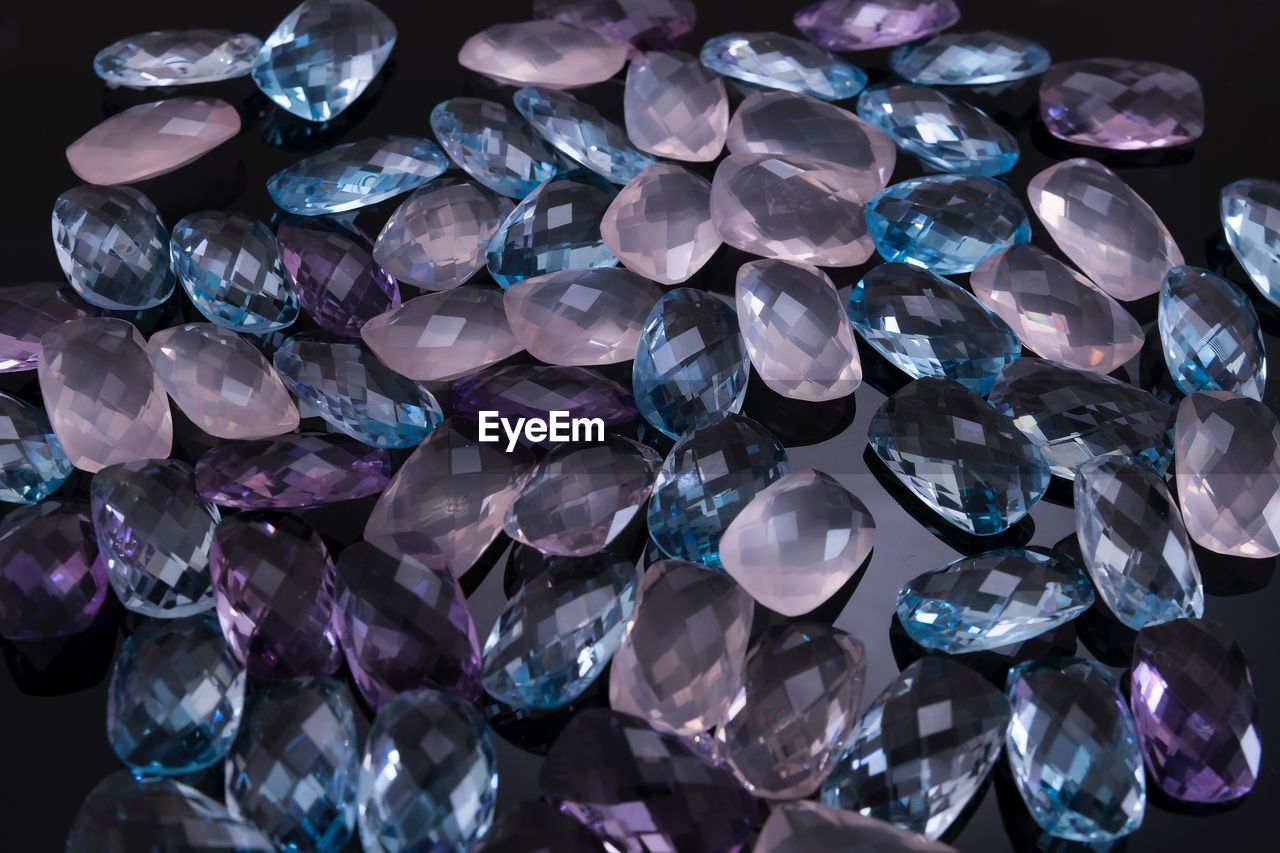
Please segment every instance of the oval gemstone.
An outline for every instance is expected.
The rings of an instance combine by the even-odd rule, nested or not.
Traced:
[[[1230,184],[1223,189],[1220,196],[1220,215],[1226,240],[1236,258],[1262,295],[1273,303],[1280,304],[1280,287],[1272,283],[1280,281],[1280,227],[1275,223],[1280,222],[1280,182],[1261,179],[1244,179]]]
[[[36,370],[42,334],[65,322],[97,314],[99,310],[84,303],[73,289],[63,284],[47,283],[34,283],[0,287],[0,374]]]
[[[889,63],[896,74],[917,84],[935,86],[955,85],[980,86],[1008,82],[1042,74],[1051,66],[1049,51],[1039,43],[1015,34],[986,30],[973,32],[940,34],[926,41],[899,47],[890,54]]]
[[[906,83],[868,89],[859,96],[857,108],[860,117],[887,133],[902,150],[916,156],[927,169],[968,175],[997,176],[1012,169],[1020,153],[1016,139],[982,111],[928,88]]]
[[[95,55],[93,63],[95,74],[109,85],[136,89],[192,85],[238,78],[249,74],[263,43],[254,35],[215,29],[185,29],[148,32],[122,39],[101,50]]]
[[[723,148],[729,117],[729,104],[723,80],[687,54],[655,51],[643,54],[631,62],[626,78],[624,94],[624,114],[627,134],[634,146],[653,155],[692,162],[707,162],[716,159]]]
[[[711,184],[704,178],[674,164],[657,163],[648,167],[620,191],[603,214],[600,229],[605,246],[629,269],[649,279],[668,285],[682,283],[699,271],[721,246],[721,237],[712,221],[711,206]]]
[[[830,807],[807,799],[778,803],[771,811],[755,842],[752,853],[817,853],[831,849],[866,850],[878,853],[955,853],[955,848],[941,842],[927,840],[916,833],[898,828],[889,823],[851,811]]]
[[[458,62],[465,68],[492,78],[500,83],[518,86],[543,86],[556,89],[568,89],[604,82],[620,71],[627,62],[627,46],[596,33],[552,20],[536,20],[493,25],[469,38],[458,52]]]
[[[281,435],[275,439],[229,442],[203,454],[196,465],[196,486],[202,496],[219,505],[244,509],[277,509],[313,507],[363,497],[380,492],[387,483],[391,473],[391,460],[386,450],[371,448],[347,437],[316,433]]]
[[[544,140],[568,159],[616,184],[625,184],[654,162],[652,158],[634,149],[622,129],[601,115],[595,107],[569,94],[551,89],[528,87],[517,91],[513,97],[516,108]]]
[[[953,0],[823,0],[796,12],[793,23],[807,38],[831,50],[855,51],[886,47],[913,41],[935,34],[952,26],[959,20],[960,12]]]
[[[866,86],[867,74],[858,67],[842,62],[830,53],[807,41],[775,32],[756,32],[752,33],[735,33],[713,37],[706,42],[700,52],[700,61],[704,66],[720,75],[758,86],[795,92],[830,101],[843,100],[854,96]]]
[[[81,505],[48,501],[38,506],[20,507],[4,516],[4,530],[0,534],[0,637],[10,640],[45,640],[74,635],[91,627],[104,607],[110,607],[107,570],[99,554],[87,508]]]
[[[1261,400],[1265,389],[1267,370],[1265,345],[1257,313],[1248,297],[1229,280],[1207,270],[1179,265],[1166,274],[1160,293],[1158,324],[1166,364],[1175,383],[1185,393],[1214,390],[1226,391]]]
[[[55,492],[73,472],[74,467],[63,452],[44,410],[0,392],[0,503],[36,504]]]
[[[541,19],[554,19],[573,26],[594,31],[614,41],[626,43],[638,48],[676,46],[693,28],[696,21],[696,9],[692,0],[533,0],[533,17]]]
[[[355,227],[337,220],[287,219],[281,223],[277,232],[278,247],[284,269],[302,307],[323,330],[355,338],[364,323],[376,316],[400,306],[401,300],[396,282],[372,259],[373,242]]]
[[[555,154],[514,111],[499,103],[485,99],[460,97],[442,101],[433,108],[430,117],[431,130],[454,163],[482,184],[500,195],[522,199],[556,173],[558,160]]]
[[[593,426],[574,428],[563,419],[600,419],[606,427],[633,422],[637,415],[635,402],[629,390],[618,383],[588,368],[520,364],[486,370],[455,383],[450,391],[454,412],[471,415],[478,420],[481,413],[496,411],[500,417],[513,421],[522,418],[546,421],[550,425],[544,438],[525,436],[530,443],[545,445],[565,440],[585,440],[592,435]],[[561,424],[558,432],[552,422]]]
[[[403,136],[379,136],[337,146],[297,162],[274,174],[267,182],[268,193],[279,207],[294,214],[309,216],[346,212],[376,204],[423,186],[446,170],[449,162],[437,146],[424,138]]]

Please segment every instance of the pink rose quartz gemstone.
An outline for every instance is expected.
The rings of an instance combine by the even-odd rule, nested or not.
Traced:
[[[552,20],[538,20],[515,23],[495,24],[468,39],[459,51],[458,60],[463,67],[507,84],[521,86],[540,86],[558,89],[581,87],[608,80],[623,68],[627,61],[628,47],[589,30],[583,30]]]
[[[601,219],[600,230],[605,245],[629,270],[666,285],[678,284],[687,280],[705,265],[720,247],[721,239],[711,217],[711,185],[702,177],[674,164],[656,163],[646,168],[621,190],[611,203]]]

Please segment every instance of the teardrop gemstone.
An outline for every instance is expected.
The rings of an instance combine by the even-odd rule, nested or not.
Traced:
[[[729,104],[723,80],[685,53],[653,51],[634,58],[628,69],[623,100],[626,130],[631,142],[641,150],[657,156],[692,162],[710,162],[718,157],[724,145],[726,128],[729,120]]]
[[[1248,297],[1229,280],[1207,270],[1179,265],[1166,274],[1160,293],[1158,324],[1166,364],[1175,383],[1185,393],[1214,390],[1222,390],[1261,400],[1265,389],[1267,372],[1265,343],[1256,311]]]
[[[1226,240],[1233,253],[1260,293],[1273,303],[1280,304],[1280,289],[1272,282],[1280,282],[1280,227],[1275,223],[1280,222],[1280,183],[1263,179],[1244,179],[1225,186],[1220,194],[1220,215]]]
[[[311,216],[346,212],[370,206],[419,188],[444,172],[448,166],[445,156],[433,143],[420,137],[398,136],[375,136],[355,142],[339,145],[299,161],[272,175],[267,182],[267,189],[276,205],[293,214]]]
[[[902,150],[917,157],[926,168],[952,173],[993,177],[1009,171],[1016,163],[1020,153],[1016,139],[982,111],[929,88],[906,84],[871,88],[860,95],[857,104],[858,115],[890,136]]]
[[[284,268],[301,306],[323,330],[349,337],[357,337],[363,325],[375,316],[399,307],[402,302],[396,282],[373,261],[371,240],[356,228],[338,220],[323,220],[312,218],[292,218],[282,222],[277,233],[278,246]]]

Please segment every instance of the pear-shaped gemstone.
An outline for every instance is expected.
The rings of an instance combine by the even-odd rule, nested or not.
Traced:
[[[476,98],[453,98],[437,104],[431,112],[430,121],[433,132],[453,162],[483,185],[501,195],[518,199],[523,198],[556,173],[557,156],[521,119],[514,111],[497,102]]]
[[[278,206],[291,213],[307,216],[347,212],[379,203],[422,186],[444,172],[449,165],[441,150],[425,138],[404,136],[387,136],[370,138],[337,146],[297,162],[275,174],[267,180],[267,190]]]
[[[808,41],[774,32],[754,32],[722,35],[708,39],[700,53],[700,63],[718,74],[758,86],[801,93],[830,101],[843,100],[854,96],[866,86],[867,76],[860,68],[843,62],[827,51]]]
[[[959,20],[960,12],[953,0],[823,0],[797,12],[793,19],[795,26],[811,40],[831,50],[856,51],[885,47],[915,41],[937,33],[952,26]]]
[[[888,134],[902,150],[915,156],[928,168],[957,174],[995,176],[1008,172],[1017,163],[1019,148],[1015,138],[983,112],[929,88],[907,84],[896,84],[869,89],[860,95],[857,106],[859,116]]]
[[[711,219],[711,184],[704,178],[676,165],[658,163],[648,167],[620,191],[603,215],[600,228],[605,245],[627,268],[649,279],[668,285],[686,281],[705,265],[720,247],[722,239]]]
[[[1114,58],[1093,58],[1055,64],[1042,78],[1039,94],[1041,117],[1050,133],[1071,143],[1123,150],[1162,148],[1190,143],[1204,132],[1204,97],[1198,81],[1190,73],[1157,62]]]
[[[55,492],[73,472],[74,467],[63,451],[43,410],[0,392],[0,503],[36,504]]]
[[[600,83],[613,77],[627,62],[627,46],[590,30],[582,29],[553,20],[536,20],[493,25],[469,38],[458,52],[458,61],[463,67],[503,83],[518,86],[543,86],[555,89],[575,88]]]
[[[1275,304],[1280,302],[1280,254],[1280,182],[1263,179],[1243,179],[1225,187],[1220,194],[1220,216],[1227,242],[1235,256],[1262,295]]]
[[[627,134],[634,145],[650,154],[684,161],[705,162],[717,159],[723,147],[729,118],[729,104],[723,80],[687,54],[654,51],[644,54],[633,60],[628,70],[624,94],[624,111]]]
[[[1051,64],[1050,54],[1042,45],[1022,36],[998,31],[983,30],[974,32],[954,32],[941,34],[925,41],[896,48],[890,55],[889,62],[895,73],[914,83],[933,86],[948,85],[982,86],[1018,80],[1042,74]]]
[[[1267,370],[1265,345],[1257,313],[1248,297],[1230,281],[1210,271],[1194,267],[1178,266],[1167,272],[1161,289],[1158,323],[1166,364],[1175,383],[1183,392],[1222,390],[1261,400],[1265,389]]]
[[[625,184],[654,162],[652,158],[634,149],[622,129],[607,119],[593,106],[569,94],[551,89],[528,87],[517,91],[514,96],[515,107],[544,140],[568,159],[616,184]]]
[[[400,293],[395,281],[373,260],[373,242],[355,227],[338,220],[294,218],[282,222],[277,233],[278,248],[285,271],[297,294],[300,305],[323,330],[351,337],[358,336],[364,323],[376,316],[401,306]]]
[[[41,335],[64,322],[98,314],[100,310],[87,304],[68,285],[52,283],[34,283],[0,287],[0,374],[37,370]]]

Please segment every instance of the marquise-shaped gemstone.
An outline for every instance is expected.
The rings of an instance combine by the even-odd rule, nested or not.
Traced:
[[[807,799],[780,803],[772,809],[755,842],[752,853],[822,853],[831,849],[866,850],[876,853],[955,853],[955,848],[938,841],[930,841],[911,831],[901,829],[889,823],[844,809],[834,808]]]
[[[485,370],[453,384],[451,395],[454,411],[479,418],[481,412],[498,412],[500,417],[513,421],[520,419],[540,419],[549,422],[556,417],[574,419],[600,419],[607,427],[633,422],[637,415],[635,401],[630,391],[618,383],[589,368],[517,364]],[[544,439],[529,438],[534,444],[558,443],[561,439],[549,431]],[[570,441],[587,440],[592,434],[587,430],[585,436],[571,430]],[[491,423],[488,427],[491,436],[498,426]]]
[[[868,50],[911,42],[933,35],[952,26],[959,20],[960,12],[953,0],[823,0],[796,12],[793,23],[807,38],[831,50],[844,51]]]
[[[459,97],[440,102],[431,112],[430,121],[433,132],[452,161],[482,184],[500,195],[521,199],[555,174],[558,160],[555,154],[514,111],[499,103],[484,99]]]
[[[986,30],[973,32],[940,34],[926,41],[899,47],[890,54],[889,62],[895,73],[914,83],[933,86],[982,86],[1007,82],[1039,75],[1051,66],[1050,54],[1041,44],[1015,34]]]
[[[1190,143],[1201,136],[1205,127],[1204,98],[1199,84],[1190,73],[1157,62],[1110,58],[1095,58],[1055,64],[1042,78],[1039,95],[1041,115],[1046,127],[1053,135],[1072,143],[1124,150],[1162,148]]]
[[[553,20],[536,20],[493,25],[469,38],[459,50],[458,61],[463,67],[503,83],[518,86],[543,86],[556,89],[574,88],[600,83],[614,76],[627,63],[627,46],[590,30],[582,29]]]
[[[684,161],[705,162],[717,159],[723,147],[729,118],[729,104],[723,81],[694,58],[682,53],[651,52],[634,59],[628,70],[624,93],[624,113],[627,135],[635,146],[650,154]]]
[[[1261,400],[1265,389],[1267,372],[1265,345],[1257,313],[1248,297],[1230,281],[1210,271],[1194,267],[1178,266],[1166,273],[1160,294],[1158,324],[1166,364],[1175,383],[1185,393],[1214,390],[1226,391]]]
[[[10,640],[46,640],[75,635],[91,628],[104,608],[114,608],[107,570],[100,556],[87,507],[81,504],[46,501],[37,506],[20,507],[5,515],[5,528],[0,534],[0,637]]]
[[[1020,153],[1016,139],[983,112],[929,88],[907,84],[897,84],[869,89],[860,95],[857,104],[858,115],[890,136],[902,150],[918,158],[927,169],[968,175],[997,176],[1012,169]]]
[[[609,205],[600,222],[601,235],[605,245],[627,268],[649,279],[668,285],[684,282],[701,269],[721,246],[721,237],[711,219],[711,184],[704,178],[673,164],[658,163],[648,167],[622,189]]]
[[[93,61],[95,74],[110,86],[136,89],[192,85],[227,80],[248,75],[263,44],[255,35],[214,29],[156,30],[124,38],[99,51]]]
[[[274,174],[267,180],[267,189],[276,205],[291,213],[307,216],[347,212],[379,203],[422,186],[447,170],[448,161],[437,146],[424,138],[403,136],[385,136],[370,138],[337,146],[297,162]]]
[[[204,498],[220,505],[245,509],[277,509],[310,507],[363,497],[380,492],[388,482],[391,472],[391,460],[386,450],[371,448],[350,438],[319,433],[281,435],[275,439],[229,442],[205,453],[196,464],[196,487]]]
[[[628,44],[638,48],[660,48],[676,46],[694,27],[696,20],[696,9],[692,0],[533,0],[533,17],[541,19],[554,19],[573,26],[594,31],[612,40]]]
[[[516,108],[545,141],[571,161],[598,174],[615,184],[625,184],[654,162],[652,158],[634,149],[622,129],[606,118],[593,106],[569,94],[551,89],[528,87],[517,91],[513,98]]]
[[[1230,184],[1223,189],[1220,196],[1220,216],[1227,242],[1238,261],[1263,296],[1273,303],[1280,304],[1280,182],[1263,179],[1244,179]]]
[[[40,348],[40,339],[44,333],[64,322],[98,314],[99,310],[83,302],[73,289],[64,284],[48,283],[34,283],[0,287],[0,374],[36,370]]]
[[[355,227],[336,220],[286,219],[277,230],[278,249],[285,271],[302,307],[323,330],[351,337],[358,336],[364,323],[376,316],[401,306],[400,294],[396,282],[372,259],[373,242]]]
[[[11,396],[0,393],[0,503],[36,504],[55,492],[74,471],[74,467],[63,451],[43,410]]]
[[[854,96],[866,86],[867,74],[859,68],[843,62],[825,50],[808,41],[774,32],[729,33],[709,39],[700,51],[700,60],[703,65],[718,74],[757,86],[795,92],[830,101],[843,100]]]

